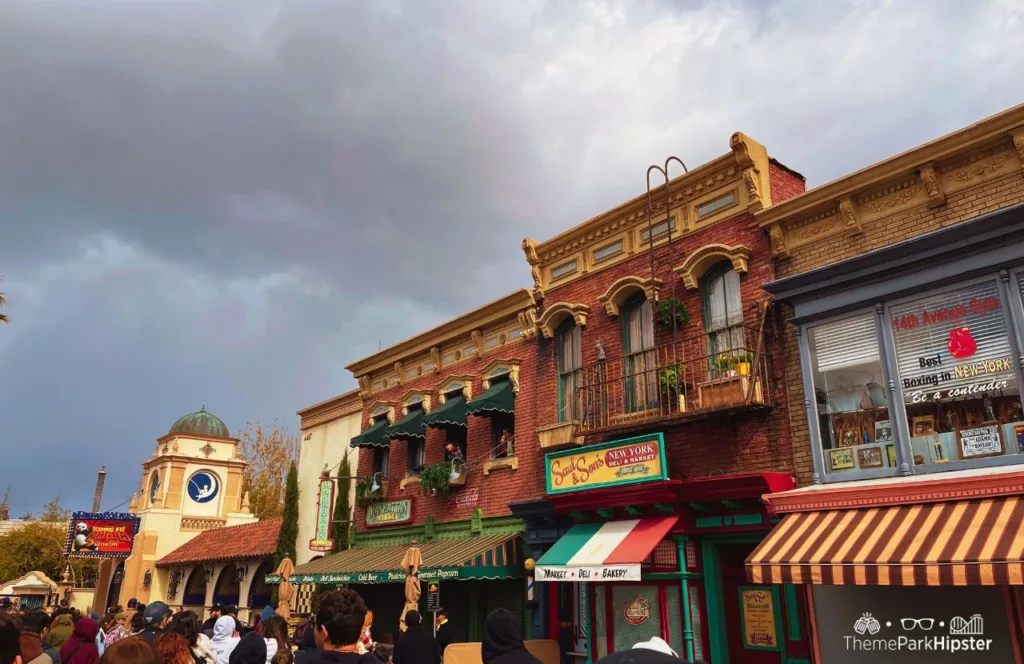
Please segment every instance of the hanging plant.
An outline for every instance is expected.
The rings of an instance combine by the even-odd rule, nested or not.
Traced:
[[[356,485],[356,502],[361,508],[366,509],[370,504],[383,500],[384,496],[383,486],[374,491],[372,488],[374,479],[373,475],[362,479]]]
[[[658,303],[656,315],[658,324],[665,327],[671,328],[673,324],[673,308],[675,312],[675,323],[677,328],[685,327],[689,321],[689,314],[685,303],[677,298],[669,298]]]
[[[447,494],[450,488],[449,481],[451,470],[451,464],[441,462],[425,466],[419,475],[421,491],[424,495],[439,494]]]

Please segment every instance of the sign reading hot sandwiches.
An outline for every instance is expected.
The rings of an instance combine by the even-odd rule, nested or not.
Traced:
[[[555,494],[667,479],[663,434],[655,433],[643,436],[587,447],[546,454],[547,494]]]

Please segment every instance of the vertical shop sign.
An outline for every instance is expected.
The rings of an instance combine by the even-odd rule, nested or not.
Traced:
[[[739,588],[743,640],[744,648],[756,650],[779,650],[778,627],[781,622],[778,613],[780,608],[776,587],[759,586],[753,587],[748,586]]]
[[[333,542],[330,538],[330,531],[332,523],[335,485],[326,470],[320,475],[317,509],[316,531],[309,545],[310,551],[325,552],[332,550]]]
[[[431,582],[428,584],[427,603],[427,611],[432,612],[437,612],[441,611],[441,607],[439,587],[439,582]]]
[[[590,661],[588,646],[589,641],[588,636],[588,628],[589,620],[588,616],[589,598],[589,586],[585,583],[576,583],[576,590],[577,594],[576,603],[576,610],[574,636],[575,651],[579,653],[588,653],[587,661]]]

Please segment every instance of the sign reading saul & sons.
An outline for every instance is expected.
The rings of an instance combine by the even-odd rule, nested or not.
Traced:
[[[663,434],[660,432],[583,448],[547,453],[546,462],[547,494],[554,494],[613,486],[619,486],[667,479]]]
[[[411,520],[412,514],[412,503],[411,499],[405,499],[393,501],[372,503],[366,509],[366,525],[371,526],[402,523]]]

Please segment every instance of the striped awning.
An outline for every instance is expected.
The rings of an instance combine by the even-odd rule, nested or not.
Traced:
[[[536,562],[536,581],[641,581],[641,564],[676,523],[678,517],[670,516],[574,525]]]
[[[999,498],[861,509],[795,513],[787,515],[747,559],[747,575],[752,583],[804,583],[846,585],[906,585],[925,586],[1024,585],[1024,497],[1010,496]]]

